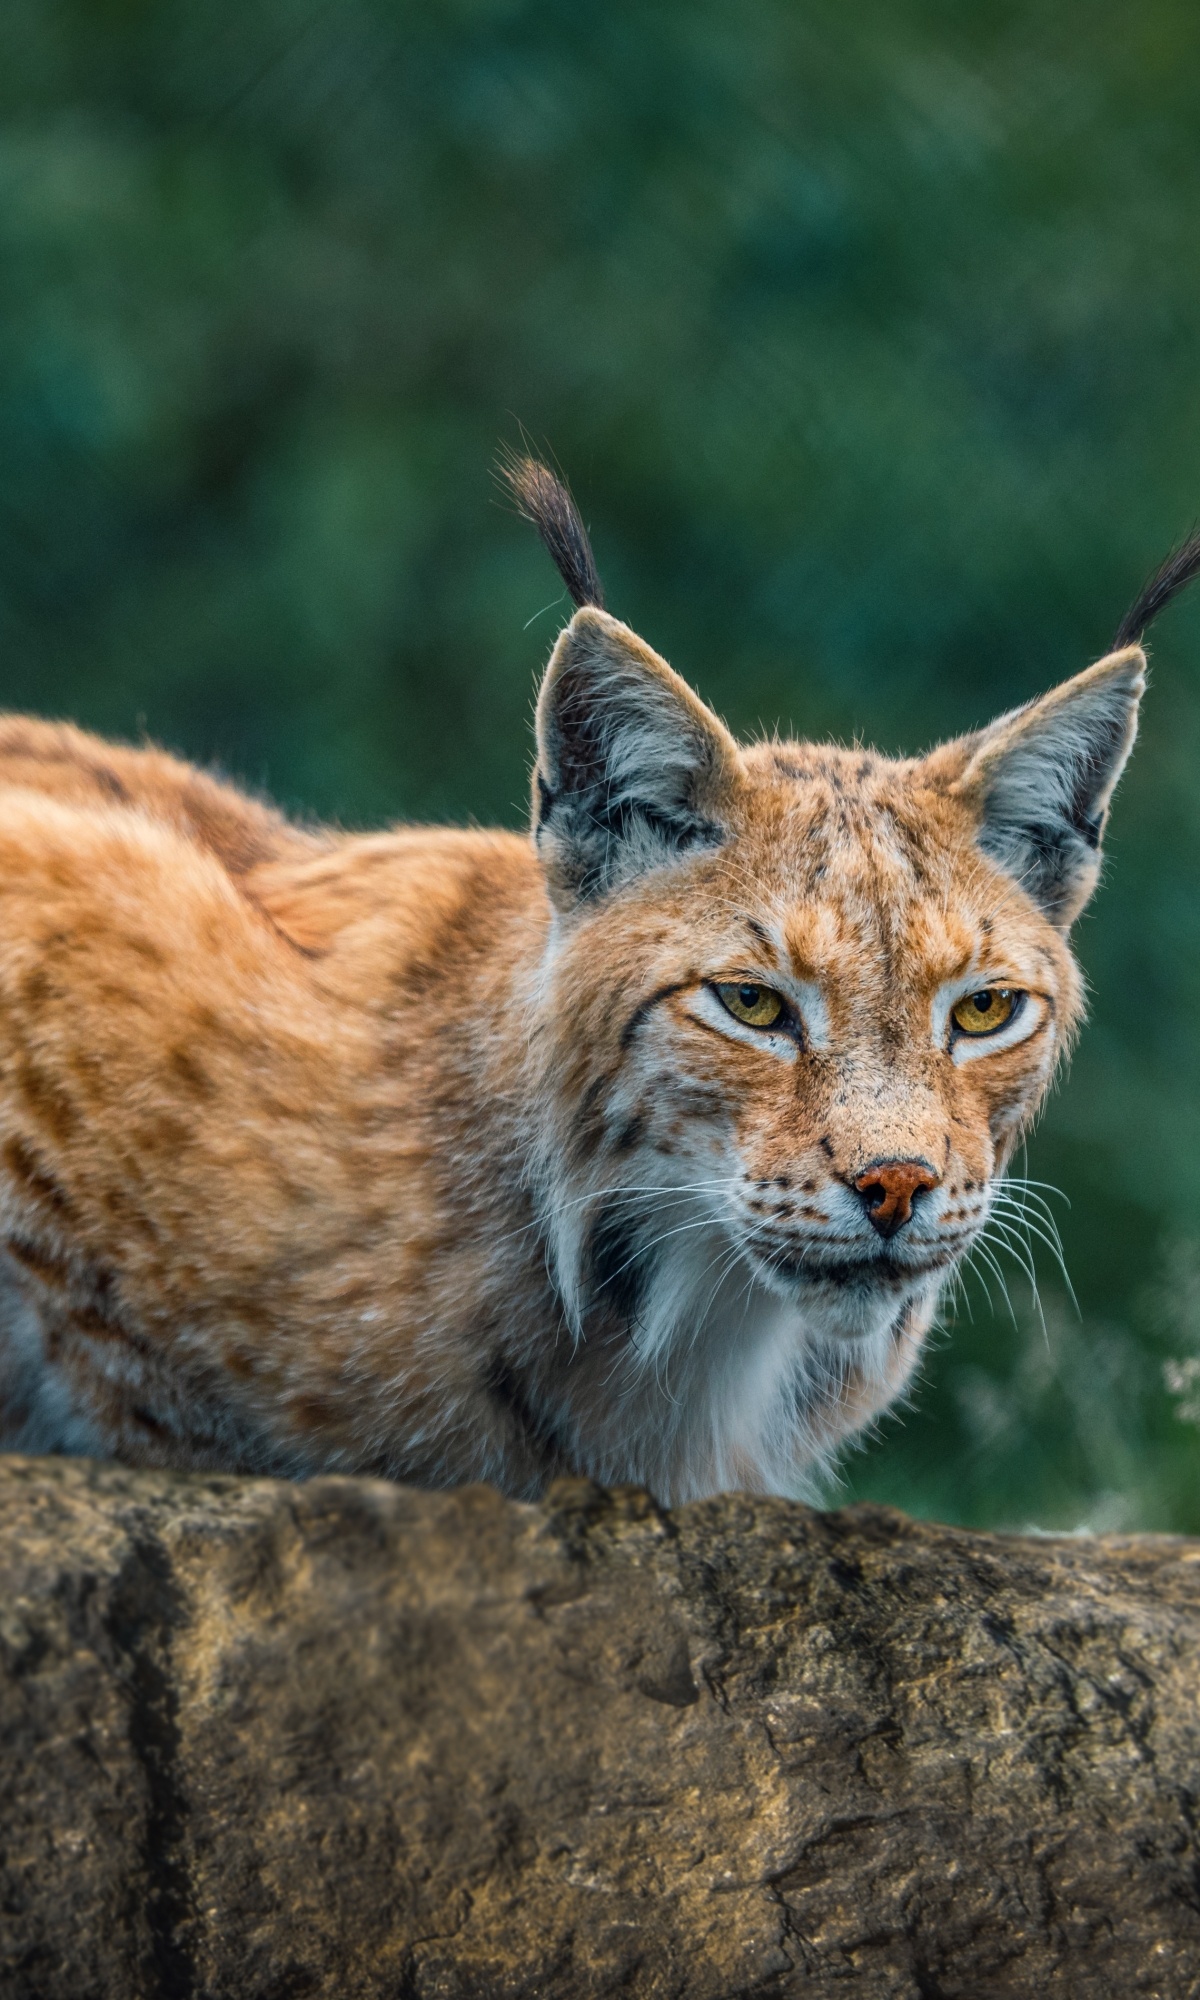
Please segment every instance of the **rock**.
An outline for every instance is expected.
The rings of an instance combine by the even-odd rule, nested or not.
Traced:
[[[6,2000],[292,2000],[465,2000],[854,1995],[856,2000],[1001,2000],[1001,1996],[1193,1996],[1200,1991],[1200,1544],[1166,1538],[1016,1539],[953,1531],[869,1507],[824,1516],[790,1503],[732,1496],[663,1513],[645,1495],[564,1483],[540,1507],[508,1503],[486,1488],[436,1494],[336,1478],[305,1484],[132,1472],[78,1462],[0,1459],[0,1991]]]

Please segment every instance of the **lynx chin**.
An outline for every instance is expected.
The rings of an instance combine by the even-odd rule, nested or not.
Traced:
[[[506,474],[579,607],[556,641],[539,693],[531,833],[408,829],[366,836],[313,832],[160,751],[112,746],[64,724],[0,720],[0,1445],[93,1454],[138,1464],[302,1474],[341,1469],[436,1485],[483,1479],[528,1497],[560,1470],[646,1484],[665,1501],[731,1488],[803,1493],[832,1450],[896,1398],[911,1374],[947,1279],[983,1230],[1006,1167],[1080,1021],[1083,994],[1067,935],[1095,886],[1108,804],[1134,738],[1147,621],[1200,567],[1200,541],[1183,546],[1145,587],[1106,657],[1027,707],[916,759],[792,741],[742,746],[652,648],[605,609],[589,545],[571,497],[544,466],[522,458]]]

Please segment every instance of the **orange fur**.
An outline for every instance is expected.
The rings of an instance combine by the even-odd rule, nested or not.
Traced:
[[[583,609],[558,641],[539,711],[538,836],[424,829],[358,837],[298,830],[275,812],[157,751],[116,748],[68,727],[11,718],[0,737],[0,1439],[23,1448],[80,1450],[149,1464],[305,1473],[341,1468],[433,1483],[486,1477],[528,1495],[559,1469],[647,1482],[668,1499],[731,1483],[800,1491],[820,1457],[898,1394],[913,1367],[945,1277],[967,1249],[1080,1015],[1081,987],[1064,931],[1094,877],[1088,841],[1032,892],[1011,857],[1016,798],[1037,745],[1038,710],[913,762],[797,743],[740,748],[655,655],[607,613]],[[951,984],[1021,988],[1040,1012],[1036,1032],[967,1061],[935,1017]],[[891,1243],[879,1241],[853,1184],[874,1161],[929,1161],[938,1183]],[[792,1041],[726,1022],[714,986],[738,978],[799,995]],[[1071,684],[1080,701],[1137,701],[1139,653],[1127,651]]]

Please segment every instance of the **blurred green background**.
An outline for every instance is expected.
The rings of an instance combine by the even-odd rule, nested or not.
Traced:
[[[358,825],[407,816],[520,821],[525,799],[532,689],[564,607],[535,538],[496,503],[488,466],[519,421],[559,455],[589,518],[610,599],[744,732],[776,723],[913,750],[1050,685],[1100,653],[1145,572],[1200,512],[1200,12],[1183,0],[970,6],[922,0],[672,0],[591,8],[557,0],[235,0],[8,0],[0,25],[0,702],[157,739],[308,809]],[[842,1490],[977,1524],[1200,1527],[1200,592],[1161,621],[1144,736],[1115,813],[1107,880],[1077,940],[1096,996],[1082,1051],[1029,1150],[1029,1173],[1067,1191],[1061,1224],[1080,1314],[1042,1256],[1045,1331],[1014,1265],[1008,1315],[992,1276],[940,1338],[912,1407],[848,1462]]]

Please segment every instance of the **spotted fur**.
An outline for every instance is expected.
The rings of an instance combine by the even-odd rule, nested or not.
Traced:
[[[909,761],[803,742],[742,746],[629,628],[591,603],[559,635],[541,692],[531,835],[413,829],[359,837],[307,830],[157,751],[120,749],[68,728],[17,719],[0,724],[0,1432],[9,1447],[90,1452],[136,1463],[302,1474],[339,1468],[434,1484],[484,1478],[529,1496],[560,1470],[647,1484],[666,1500],[732,1487],[803,1492],[830,1451],[896,1398],[911,1374],[946,1280],[982,1230],[996,1186],[1081,1019],[1081,984],[1066,933],[1094,885],[1107,804],[1132,740],[1145,659],[1132,645],[982,733]],[[984,1046],[955,1039],[953,1006],[991,986],[1021,989],[1026,1012]],[[744,1025],[720,999],[732,980],[777,990],[786,1013],[766,1031]],[[904,1168],[885,1235],[870,1192],[897,1161]]]

